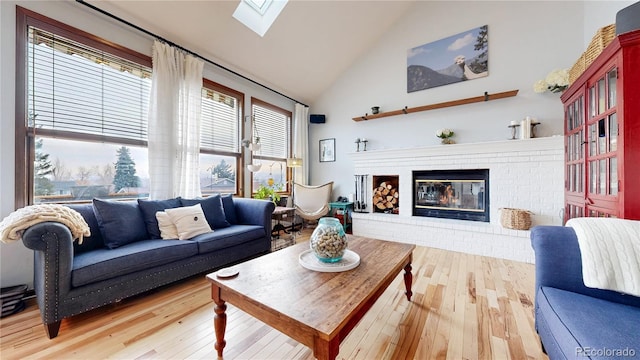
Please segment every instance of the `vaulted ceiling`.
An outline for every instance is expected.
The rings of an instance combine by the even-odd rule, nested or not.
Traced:
[[[179,1],[89,0],[88,3],[125,20],[297,100],[307,104],[312,103],[338,79],[340,75],[372,47],[385,32],[407,11],[414,1],[385,1],[291,0],[263,38],[259,36],[231,16],[240,0]]]

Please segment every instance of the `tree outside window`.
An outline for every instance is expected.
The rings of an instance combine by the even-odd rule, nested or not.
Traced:
[[[130,151],[127,147],[123,146],[117,150],[117,156],[118,160],[115,164],[115,173],[113,183],[115,187],[115,192],[122,192],[122,190],[129,191],[129,188],[134,188],[140,186],[140,180],[136,173],[135,163],[131,157]]]

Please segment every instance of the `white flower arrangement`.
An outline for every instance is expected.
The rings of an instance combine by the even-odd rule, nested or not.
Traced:
[[[555,69],[547,75],[547,77],[543,80],[539,80],[535,82],[533,88],[536,93],[542,93],[548,91],[555,93],[564,91],[568,87],[569,83],[569,77],[567,69]]]
[[[445,128],[436,131],[436,136],[442,139],[450,138],[450,137],[454,136],[454,132],[451,129]]]

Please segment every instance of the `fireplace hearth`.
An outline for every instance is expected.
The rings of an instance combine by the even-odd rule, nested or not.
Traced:
[[[470,170],[445,170],[413,171],[413,215],[417,216],[443,218],[474,221],[489,222],[489,169],[472,169]]]

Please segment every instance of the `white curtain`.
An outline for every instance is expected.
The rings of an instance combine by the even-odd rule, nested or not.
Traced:
[[[307,185],[309,178],[309,168],[308,123],[307,118],[308,120],[309,107],[296,102],[294,110],[294,132],[293,155],[302,159],[302,167],[292,168],[295,173],[295,179],[297,183]]]
[[[201,196],[198,170],[201,97],[203,62],[190,55],[186,55],[172,46],[155,41],[153,48],[153,70],[151,95],[149,108],[148,141],[150,188],[149,199],[165,199],[178,196],[191,197]]]

